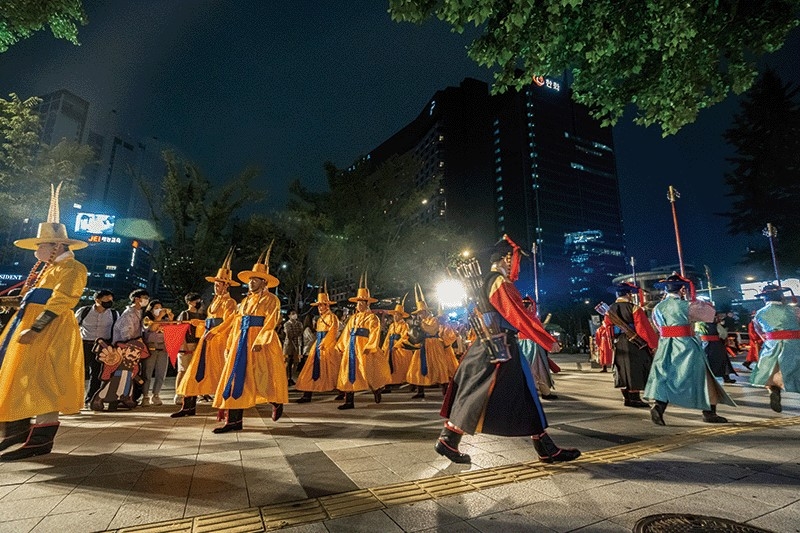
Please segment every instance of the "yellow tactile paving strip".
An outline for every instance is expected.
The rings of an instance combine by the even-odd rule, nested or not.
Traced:
[[[360,490],[322,497],[255,508],[224,512],[113,530],[117,533],[200,533],[226,532],[245,533],[274,530],[286,527],[354,515],[398,505],[459,494],[578,469],[582,464],[610,464],[674,449],[722,435],[728,435],[800,424],[800,417],[771,418],[763,421],[702,427],[673,436],[632,443],[584,453],[579,459],[568,463],[545,464],[537,461],[494,467],[448,476],[443,476]]]

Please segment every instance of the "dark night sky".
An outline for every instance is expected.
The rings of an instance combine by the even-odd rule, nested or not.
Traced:
[[[273,2],[252,2],[250,7],[218,1],[142,0],[135,2],[85,1],[90,23],[81,29],[79,48],[41,32],[0,55],[0,95],[16,92],[23,98],[64,87],[91,102],[95,117],[113,117],[128,135],[145,140],[153,136],[174,146],[199,164],[213,180],[223,180],[250,164],[261,166],[269,199],[265,208],[282,208],[286,198],[286,183],[297,176],[316,188],[324,187],[323,161],[330,160],[342,167],[372,149],[413,119],[436,91],[470,76],[491,82],[491,73],[466,58],[465,48],[470,38],[451,33],[447,26],[437,21],[420,26],[391,22],[386,3],[373,0],[329,1],[294,1],[277,8]],[[723,177],[729,152],[720,138],[738,108],[734,98],[701,113],[698,122],[663,140],[658,129],[634,126],[627,117],[614,129],[629,254],[636,256],[641,270],[652,260],[677,263],[669,204],[666,199],[667,184],[673,184],[683,194],[678,204],[686,262],[709,266],[722,279],[742,253],[748,241],[726,237],[725,220],[712,214],[727,209]],[[765,60],[786,79],[798,83],[797,53],[800,48],[800,32],[795,31],[786,47]]]

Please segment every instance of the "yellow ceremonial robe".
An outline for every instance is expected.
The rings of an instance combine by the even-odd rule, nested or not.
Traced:
[[[296,389],[303,392],[326,392],[336,389],[341,360],[341,355],[336,348],[336,344],[339,322],[338,317],[333,313],[329,311],[318,318],[316,326],[317,337],[307,353],[307,357],[296,383]],[[314,367],[318,357],[319,376],[314,380]]]
[[[441,337],[441,328],[436,317],[431,316],[422,320],[421,327],[425,337],[419,350],[414,350],[406,377],[407,382],[414,385],[425,386],[448,383],[451,377],[450,368],[452,364],[445,350],[445,346]]]
[[[206,322],[196,348],[188,365],[184,376],[177,388],[177,394],[184,396],[190,396],[211,395],[215,394],[225,362],[225,351],[233,320],[226,320],[236,312],[236,301],[227,293],[220,295],[215,295],[208,309]],[[205,332],[213,332],[210,341],[206,339]],[[212,325],[209,330],[206,325]],[[217,324],[213,325],[217,321],[222,321]]]
[[[337,343],[337,349],[341,352],[342,356],[337,387],[340,391],[347,392],[361,391],[369,389],[376,390],[389,383],[391,379],[387,359],[380,348],[380,322],[377,316],[370,311],[354,313],[349,319]]]
[[[409,327],[404,319],[398,322],[394,321],[390,323],[383,346],[383,350],[388,362],[391,374],[390,384],[401,384],[405,382],[412,355],[412,351],[403,347],[404,343],[408,342],[408,335]]]
[[[40,275],[34,288],[30,289],[23,300],[23,305],[15,314],[0,336],[0,422],[14,421],[55,411],[70,414],[79,412],[83,405],[84,389],[83,348],[78,324],[73,312],[84,290],[87,279],[87,269],[70,253],[50,266]],[[24,345],[17,343],[20,332],[30,328],[40,314],[46,310],[57,315],[34,339],[30,344]]]
[[[288,404],[288,381],[281,344],[275,329],[280,319],[280,301],[276,295],[265,290],[259,293],[247,295],[230,318],[230,331],[226,350],[225,363],[215,394],[213,407],[223,409],[246,409],[265,402]],[[256,352],[251,349],[256,345],[261,346],[261,350]]]

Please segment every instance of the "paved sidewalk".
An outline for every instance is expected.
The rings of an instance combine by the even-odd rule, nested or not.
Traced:
[[[528,439],[485,436],[464,437],[463,449],[473,457],[473,465],[454,465],[432,451],[441,423],[438,412],[442,394],[432,388],[425,400],[411,400],[407,390],[386,394],[381,405],[372,404],[371,395],[357,395],[355,411],[338,412],[332,395],[321,395],[309,404],[287,404],[283,420],[271,422],[269,408],[249,409],[245,414],[245,431],[215,436],[215,411],[201,402],[196,418],[170,419],[174,406],[138,408],[130,412],[81,414],[64,418],[53,453],[28,462],[0,463],[0,531],[115,531],[149,524],[157,531],[229,530],[254,531],[294,524],[282,531],[305,532],[372,531],[630,531],[643,516],[674,512],[713,515],[776,531],[797,531],[800,520],[800,412],[797,395],[784,394],[784,412],[778,416],[769,409],[767,392],[740,384],[725,385],[740,407],[719,409],[733,424],[704,425],[699,412],[670,407],[665,415],[666,427],[652,425],[647,410],[624,408],[609,373],[600,373],[586,364],[586,355],[555,355],[564,371],[556,377],[558,400],[544,402],[554,440],[562,446],[577,446],[585,455],[564,468],[539,463]]]

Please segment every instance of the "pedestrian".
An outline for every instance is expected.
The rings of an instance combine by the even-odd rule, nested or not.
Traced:
[[[354,408],[354,392],[368,390],[373,392],[375,403],[381,403],[381,388],[391,381],[388,360],[383,356],[380,345],[380,319],[370,310],[369,305],[378,301],[371,297],[366,284],[365,274],[360,281],[356,296],[348,299],[356,304],[355,313],[350,316],[337,343],[337,349],[342,355],[337,385],[338,390],[345,394],[345,402],[337,408],[343,410]]]
[[[695,331],[699,336],[711,370],[713,375],[718,378],[722,378],[725,383],[736,383],[735,379],[731,378],[731,374],[735,373],[728,354],[725,343],[727,340],[727,332],[721,322],[725,315],[724,313],[716,313],[714,320],[711,322],[697,322],[695,325]]]
[[[650,408],[649,404],[641,399],[640,393],[644,390],[648,380],[654,352],[658,345],[658,337],[643,308],[633,302],[635,294],[639,298],[639,302],[643,304],[643,293],[639,287],[631,283],[621,283],[613,287],[617,299],[612,303],[603,320],[604,325],[612,335],[614,375],[614,386],[621,390],[624,401],[624,406],[638,408]],[[629,331],[625,331],[611,320],[611,315],[628,326]]]
[[[145,317],[150,323],[143,328],[143,337],[150,355],[144,362],[143,387],[141,407],[145,407],[151,405],[160,407],[163,403],[160,394],[169,367],[169,356],[166,351],[163,329],[158,323],[173,321],[174,317],[171,309],[165,308],[159,300],[150,300],[145,311]],[[152,396],[148,395],[152,389]]]
[[[454,365],[449,363],[444,341],[442,337],[445,333],[437,318],[431,312],[426,302],[421,287],[417,284],[415,288],[415,294],[416,308],[410,313],[416,317],[409,333],[409,346],[414,347],[405,380],[412,385],[416,386],[416,393],[411,399],[425,399],[425,387],[447,385],[455,371]],[[452,336],[454,341],[454,336],[451,332],[447,334]]]
[[[201,296],[195,292],[189,292],[184,297],[184,301],[187,305],[187,309],[180,312],[177,318],[177,322],[189,322],[190,326],[186,333],[184,341],[177,355],[177,370],[175,383],[176,393],[174,399],[175,405],[182,405],[183,401],[183,395],[179,394],[178,390],[185,376],[187,369],[197,345],[199,339],[198,328],[201,336],[205,317],[205,313],[200,310],[203,303]]]
[[[388,361],[391,378],[390,382],[385,386],[383,392],[391,392],[392,385],[401,385],[405,383],[413,352],[407,348],[409,328],[406,319],[411,316],[404,309],[405,295],[401,302],[397,304],[393,310],[388,310],[387,314],[391,320],[382,346],[382,350]]]
[[[470,456],[459,451],[458,446],[464,434],[482,433],[505,436],[530,436],[535,450],[542,462],[569,461],[580,456],[580,450],[558,448],[546,431],[547,423],[529,367],[520,356],[516,332],[523,332],[530,338],[538,338],[539,334],[524,307],[521,296],[513,283],[519,271],[519,247],[504,238],[497,246],[492,258],[491,272],[483,278],[472,276],[473,283],[479,286],[480,293],[476,295],[478,310],[487,328],[491,327],[494,337],[487,338],[482,327],[475,341],[464,356],[450,385],[440,414],[447,419],[435,446],[435,451],[456,463],[471,463]],[[473,272],[481,274],[475,259]]]
[[[279,280],[269,273],[269,260],[272,244],[261,254],[251,270],[242,271],[238,275],[239,280],[248,285],[248,292],[233,316],[227,347],[224,367],[214,397],[214,407],[225,411],[225,425],[213,429],[214,434],[242,430],[243,410],[265,402],[272,403],[272,421],[278,421],[283,414],[283,405],[288,402],[288,382],[281,345],[276,330],[280,317],[280,299],[268,290],[279,285]],[[217,335],[212,331],[205,336],[207,343]]]
[[[760,351],[763,344],[763,339],[760,337],[755,328],[755,323],[753,320],[756,312],[754,311],[751,315],[751,319],[747,326],[749,342],[748,342],[746,359],[743,366],[749,370],[751,370],[751,365],[758,361]]]
[[[303,396],[297,400],[297,403],[306,403],[311,401],[314,392],[328,392],[336,389],[341,361],[341,353],[336,349],[337,335],[339,329],[338,316],[331,311],[331,306],[337,303],[329,298],[326,285],[318,294],[316,301],[310,305],[317,308],[319,315],[316,319],[315,333],[306,355],[306,361],[299,374],[295,389],[303,392]]]
[[[753,319],[755,331],[763,341],[758,360],[751,373],[750,384],[754,386],[766,387],[770,392],[770,406],[773,411],[782,412],[781,391],[800,392],[800,310],[795,306],[786,305],[783,294],[787,289],[771,284],[764,287],[758,296],[765,301],[765,306],[757,311]]]
[[[144,289],[135,289],[129,295],[129,304],[119,317],[113,328],[113,345],[120,343],[126,344],[132,341],[140,341],[144,347],[138,358],[134,356],[133,350],[125,350],[127,357],[122,365],[116,367],[113,373],[106,372],[105,366],[103,373],[109,378],[91,400],[91,409],[98,411],[103,411],[105,402],[109,402],[109,410],[115,410],[121,401],[125,407],[135,406],[144,384],[144,366],[143,361],[149,358],[149,353],[144,345],[143,332],[143,316],[144,310],[149,304],[149,292]]]
[[[80,308],[74,313],[79,325],[83,345],[85,376],[89,381],[85,397],[85,404],[89,404],[93,396],[100,388],[102,384],[100,377],[103,365],[97,358],[94,350],[97,339],[102,339],[108,344],[112,343],[114,325],[119,317],[119,312],[112,308],[114,301],[114,296],[111,291],[103,289],[96,291],[93,295],[94,303]]]
[[[702,409],[703,420],[708,423],[726,423],[727,419],[717,414],[716,409],[719,402],[735,407],[736,405],[713,376],[706,356],[691,324],[694,321],[704,321],[713,316],[713,308],[695,299],[693,283],[682,276],[674,274],[654,285],[665,292],[664,299],[654,307],[652,318],[661,335],[643,396],[656,402],[650,410],[653,424],[664,425],[663,415],[669,403],[692,409]],[[689,301],[685,300],[688,291]]]
[[[521,331],[517,335],[521,355],[530,367],[535,385],[542,399],[553,400],[559,397],[551,392],[554,387],[554,382],[552,377],[548,352],[558,352],[561,348],[557,340],[547,331],[537,315],[536,303],[527,295],[522,301],[525,307],[533,329],[537,334],[532,337]]]
[[[87,242],[68,238],[66,228],[59,220],[58,197],[60,186],[52,190],[47,221],[39,224],[36,237],[17,240],[13,245],[26,250],[33,250],[37,261],[22,287],[19,308],[0,335],[0,421],[5,423],[4,438],[0,443],[0,451],[21,443],[20,448],[1,454],[0,461],[11,461],[50,453],[59,427],[59,413],[72,414],[80,412],[84,397],[84,373],[82,341],[77,321],[72,311],[83,293],[87,279],[87,268],[75,258],[74,251],[87,247]]]
[[[293,371],[294,365],[298,362],[302,352],[303,325],[298,319],[298,315],[297,311],[293,309],[288,313],[288,319],[283,326],[284,337],[283,346],[283,354],[286,361],[286,371],[289,386],[295,385],[293,378]]]
[[[183,397],[180,410],[170,416],[176,418],[195,415],[197,398],[204,396],[210,399],[215,392],[220,379],[225,362],[225,351],[236,308],[236,302],[229,294],[229,287],[240,285],[233,278],[230,266],[233,253],[231,248],[216,276],[208,276],[204,279],[213,284],[214,295],[207,311],[203,331],[193,354],[186,367],[186,374],[177,386],[176,393]]]

